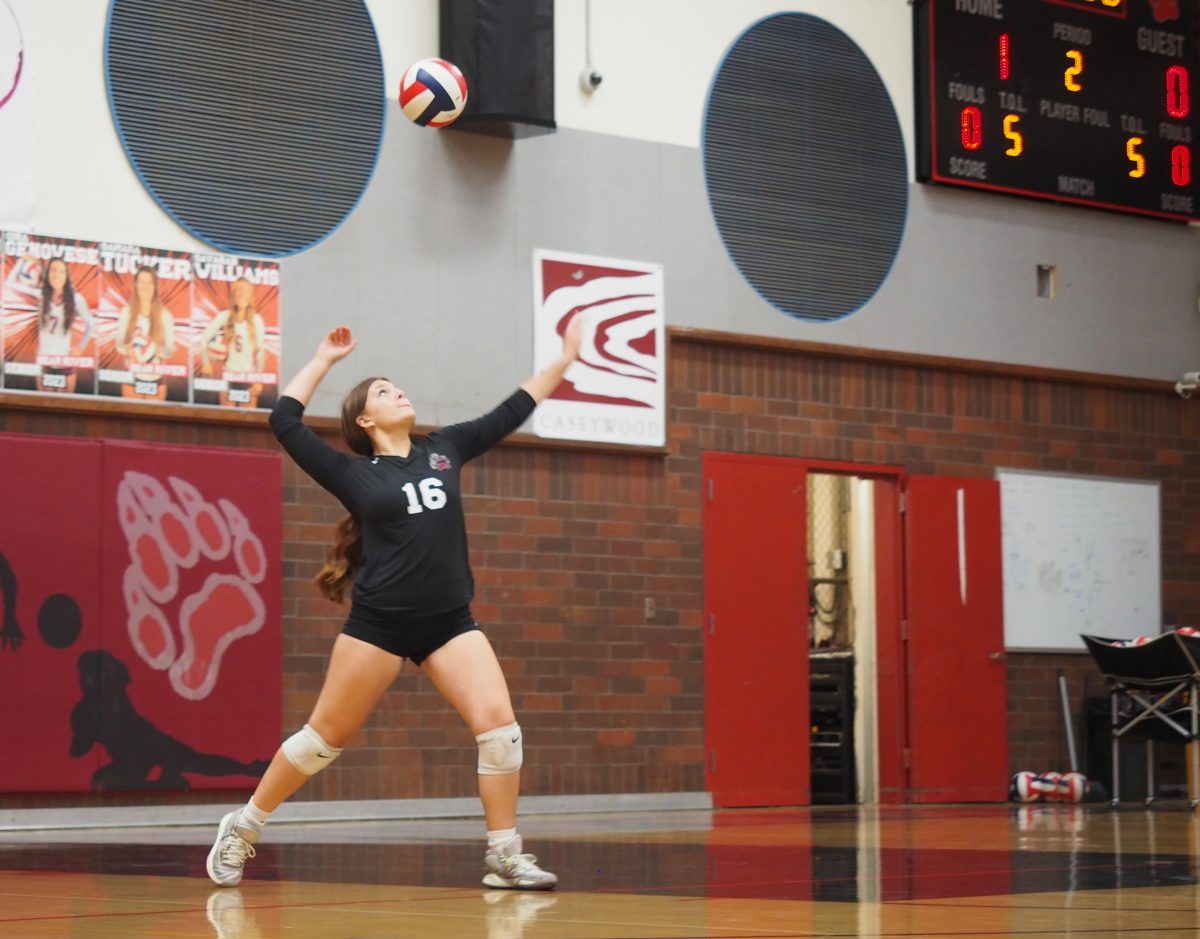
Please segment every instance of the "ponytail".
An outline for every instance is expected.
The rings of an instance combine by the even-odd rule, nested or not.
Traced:
[[[340,603],[344,601],[346,592],[362,562],[362,534],[358,523],[353,516],[347,515],[338,525],[336,531],[336,541],[329,551],[324,566],[313,580],[323,596],[330,600]]]
[[[362,533],[360,524],[349,514],[337,526],[335,543],[328,553],[325,564],[314,579],[314,583],[326,598],[340,603],[362,562]],[[370,386],[381,378],[373,377],[365,379],[354,386],[343,400],[341,414],[341,428],[345,441],[352,451],[362,456],[371,457],[374,452],[373,442],[365,429],[357,424],[357,419],[364,411]]]

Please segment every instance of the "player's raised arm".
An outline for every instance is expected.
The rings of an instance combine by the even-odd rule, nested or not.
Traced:
[[[557,388],[570,364],[578,357],[583,323],[582,317],[576,313],[564,332],[562,352],[559,357],[520,386],[539,404]]]

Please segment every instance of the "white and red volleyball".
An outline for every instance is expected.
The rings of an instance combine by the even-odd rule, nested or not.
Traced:
[[[468,93],[466,81],[461,71],[451,63],[441,58],[426,58],[413,63],[405,73],[401,81],[399,101],[405,115],[416,124],[427,127],[440,128],[451,124],[460,116],[467,101]]]
[[[224,338],[223,331],[218,331],[209,342],[207,346],[208,357],[215,363],[222,364],[226,362],[228,355],[228,348]]]
[[[1036,777],[1033,772],[1023,771],[1013,775],[1010,781],[1009,794],[1011,800],[1022,803],[1027,803],[1037,801],[1040,794],[1033,789],[1033,782]]]
[[[1060,781],[1060,789],[1062,801],[1077,803],[1082,802],[1087,790],[1087,781],[1085,776],[1077,772],[1071,772],[1063,775]]]
[[[1031,783],[1031,790],[1037,793],[1043,801],[1058,801],[1060,797],[1060,786],[1061,774],[1057,772],[1039,773]]]
[[[139,364],[145,364],[154,360],[158,354],[158,349],[156,343],[139,331],[134,337],[130,345],[130,360]]]

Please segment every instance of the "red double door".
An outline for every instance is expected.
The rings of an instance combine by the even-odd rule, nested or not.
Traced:
[[[875,478],[878,755],[881,801],[958,802],[1003,801],[1007,784],[1006,696],[1003,636],[999,488],[995,481],[906,476],[888,468],[816,465],[792,459],[708,453],[704,460],[705,653],[707,782],[716,806],[794,805],[810,803],[806,521],[808,472],[812,469]]]

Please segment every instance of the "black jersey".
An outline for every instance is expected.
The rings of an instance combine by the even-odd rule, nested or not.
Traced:
[[[460,480],[463,464],[488,450],[521,425],[537,405],[528,393],[520,388],[494,410],[474,420],[442,428],[412,442],[410,455],[365,457],[343,453],[325,444],[302,421],[303,405],[293,397],[281,396],[270,417],[271,429],[290,456],[316,482],[336,497],[358,522],[363,535],[363,563],[355,575],[353,598],[354,605],[421,616],[442,613],[468,605],[474,594],[474,579],[470,568]]]

